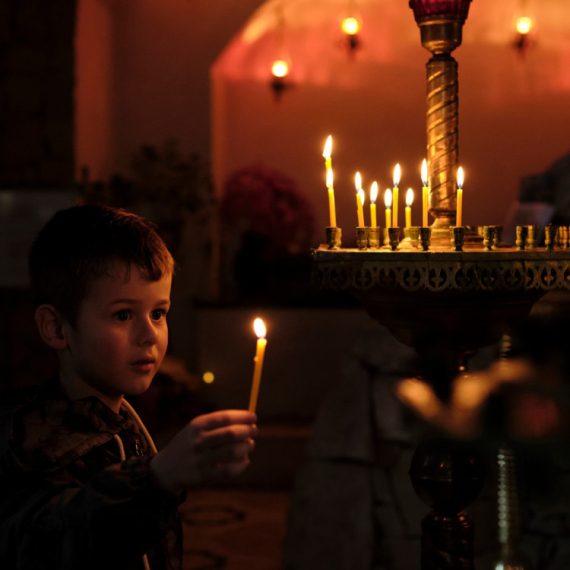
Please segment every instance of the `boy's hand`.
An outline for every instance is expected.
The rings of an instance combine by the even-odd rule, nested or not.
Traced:
[[[151,471],[158,486],[176,495],[186,488],[204,482],[211,482],[241,473],[249,463],[249,453],[255,448],[253,439],[257,434],[256,415],[245,410],[224,410],[197,417],[178,433],[173,439],[152,461],[150,465]]]

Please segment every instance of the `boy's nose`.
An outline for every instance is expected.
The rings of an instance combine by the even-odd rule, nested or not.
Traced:
[[[142,322],[138,331],[137,339],[140,344],[150,344],[152,345],[158,343],[158,332],[152,320],[147,319]]]

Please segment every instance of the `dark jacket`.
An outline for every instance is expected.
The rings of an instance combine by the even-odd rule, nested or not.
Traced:
[[[182,497],[174,497],[158,488],[151,479],[149,465],[153,453],[137,422],[123,406],[118,415],[96,397],[72,401],[62,392],[57,378],[39,387],[26,388],[0,405],[0,568],[8,570],[55,570],[112,569],[131,570],[143,568],[142,555],[147,553],[151,570],[179,570],[181,563],[181,527],[176,509]],[[116,433],[122,440],[126,457],[121,463]]]

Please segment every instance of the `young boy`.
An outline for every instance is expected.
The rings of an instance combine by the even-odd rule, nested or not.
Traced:
[[[37,388],[25,388],[0,410],[0,568],[8,570],[49,569],[179,569],[181,565],[181,529],[176,510],[187,490],[198,484],[241,473],[247,466],[257,432],[255,414],[234,409],[196,417],[158,454],[146,429],[124,396],[135,396],[147,390],[165,355],[168,338],[167,319],[174,262],[163,241],[145,220],[131,213],[106,207],[79,206],[58,212],[40,232],[30,252],[30,278],[36,305],[35,317],[41,337],[57,354],[60,369],[58,377]]]

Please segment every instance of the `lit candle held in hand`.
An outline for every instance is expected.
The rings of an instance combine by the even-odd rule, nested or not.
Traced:
[[[363,212],[364,194],[362,190],[361,176],[358,171],[355,176],[356,197],[357,203],[358,227],[364,227],[364,216]]]
[[[428,175],[427,162],[424,158],[421,169],[422,189],[422,224],[424,227],[428,227],[428,196],[429,192],[428,187]]]
[[[462,203],[463,193],[464,173],[462,167],[459,167],[457,174],[457,207],[456,222],[456,226],[462,226]]]
[[[374,181],[371,186],[370,197],[371,205],[370,203],[371,221],[371,227],[375,228],[378,227],[377,222],[377,218],[376,203],[378,192],[378,185],[376,181]]]
[[[392,202],[393,214],[393,218],[392,227],[398,227],[398,212],[399,190],[399,185],[401,174],[400,164],[397,164],[394,170],[393,183],[393,195]]]
[[[390,189],[386,189],[384,199],[386,211],[386,227],[389,228],[393,226],[391,226],[392,220],[391,216],[392,196],[392,192]]]
[[[249,411],[255,413],[259,391],[261,377],[264,357],[267,341],[265,337],[266,335],[266,328],[262,319],[256,318],[254,322],[254,329],[258,338],[257,343],[256,355],[254,360],[255,364],[254,372],[249,405]]]
[[[412,224],[411,223],[411,207],[413,202],[414,196],[413,189],[409,188],[406,194],[406,205],[405,212],[406,228],[410,228]]]
[[[327,169],[326,183],[328,191],[329,200],[330,222],[330,227],[336,227],[336,217],[335,204],[333,182],[333,175],[332,168]]]

